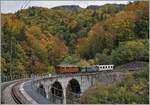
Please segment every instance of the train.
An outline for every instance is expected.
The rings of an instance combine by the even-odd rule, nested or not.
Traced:
[[[94,65],[82,67],[71,65],[58,65],[56,66],[55,67],[55,71],[57,74],[72,73],[83,73],[88,72],[86,73],[93,72],[98,72],[102,71],[113,70],[114,69],[114,65]]]

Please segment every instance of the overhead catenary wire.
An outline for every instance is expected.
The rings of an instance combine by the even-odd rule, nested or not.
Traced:
[[[24,9],[28,6],[31,1],[32,0],[29,0],[25,5],[23,9]]]
[[[27,0],[22,4],[20,9],[23,9],[24,5],[26,4],[28,0]]]
[[[20,9],[25,9],[31,1],[32,0],[26,0],[23,4]]]
[[[16,46],[16,40],[12,38],[12,37],[11,35],[11,39],[10,42],[11,40],[10,44],[11,48],[10,47],[10,52],[11,56],[10,57],[10,63],[11,63],[10,67],[11,65],[10,70],[10,78],[13,79],[12,75],[13,76],[14,75],[13,70],[14,61],[13,57],[13,53],[15,53],[15,49],[16,50],[14,46]],[[31,0],[26,0],[21,7],[21,9],[23,9],[27,7]],[[13,16],[12,19],[13,21]],[[15,41],[15,42],[14,43],[14,41]],[[14,48],[14,49],[13,50],[13,48]]]

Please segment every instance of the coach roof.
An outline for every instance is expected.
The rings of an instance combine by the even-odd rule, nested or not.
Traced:
[[[56,67],[77,67],[79,66],[68,64],[63,64],[59,65],[56,65]]]

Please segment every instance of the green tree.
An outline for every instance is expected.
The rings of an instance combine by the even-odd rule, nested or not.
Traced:
[[[97,53],[94,59],[96,64],[111,64],[112,62],[111,56],[109,55],[107,55],[103,53],[102,54],[98,53]]]
[[[136,60],[141,60],[148,61],[148,48],[147,46],[148,42],[147,40],[143,41],[145,40],[136,40],[134,41],[129,41],[121,43],[120,44],[118,48],[112,52],[112,58],[114,63],[117,64],[121,64]]]
[[[144,69],[137,72],[131,73],[131,72],[126,75],[126,76],[121,82],[117,83],[110,84],[106,85],[101,83],[98,83],[89,89],[85,92],[83,94],[80,99],[80,103],[85,104],[120,104],[147,104],[149,103],[149,99],[148,82],[148,67],[144,68]]]

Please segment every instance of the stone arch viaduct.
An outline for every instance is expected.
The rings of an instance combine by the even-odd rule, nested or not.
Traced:
[[[68,104],[74,103],[78,103],[78,99],[82,94],[85,91],[90,87],[94,85],[97,82],[101,82],[106,84],[121,80],[124,76],[124,73],[115,71],[100,71],[102,72],[87,73],[69,74],[58,75],[52,76],[47,76],[39,78],[35,78],[32,82],[32,86],[38,90],[39,89],[41,94],[45,97],[50,100],[50,103],[59,104],[63,104],[70,103]]]

